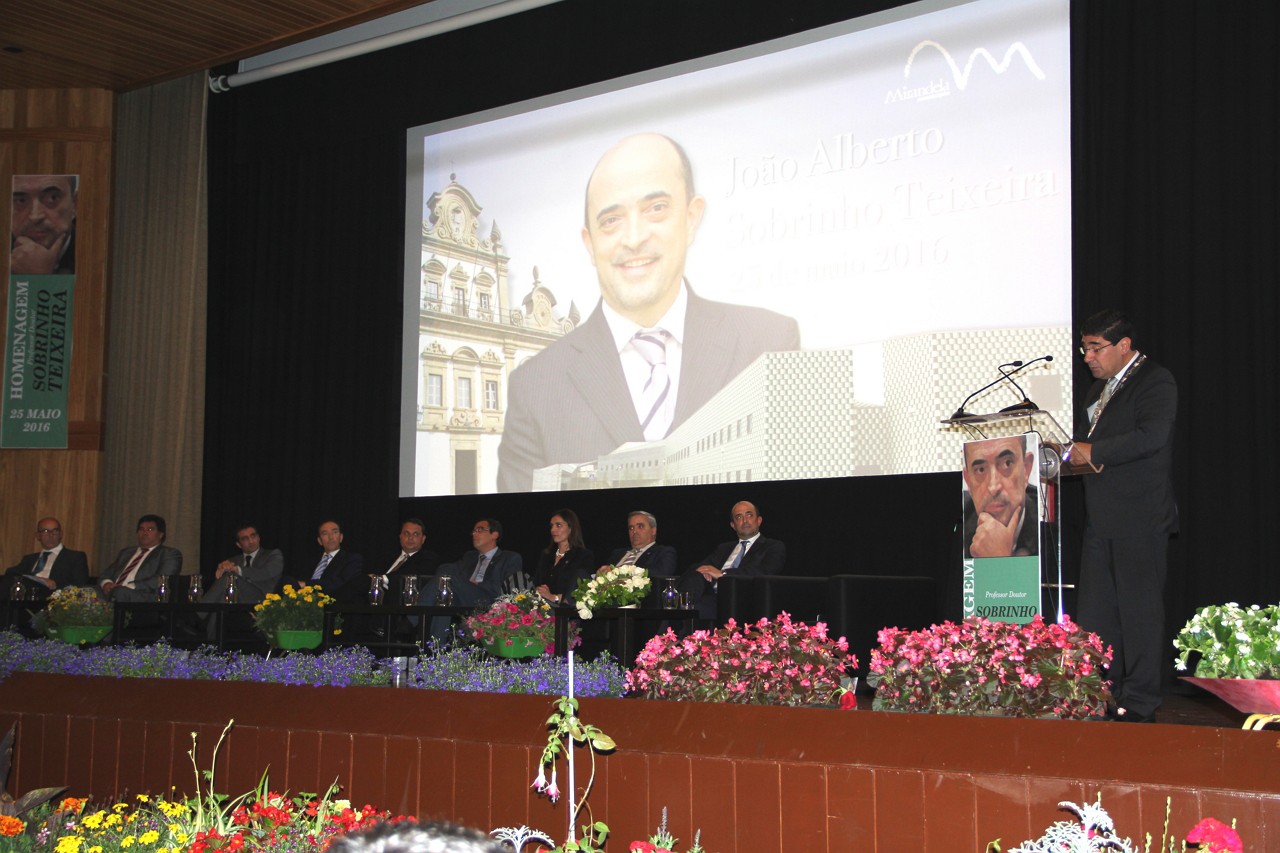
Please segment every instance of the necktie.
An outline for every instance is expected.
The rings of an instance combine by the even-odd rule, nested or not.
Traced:
[[[734,569],[739,568],[749,546],[749,540],[741,540],[739,544],[740,548],[730,568]]]
[[[1109,400],[1113,395],[1119,383],[1115,376],[1108,380],[1101,393],[1094,410],[1091,424],[1095,422]]]
[[[40,576],[44,570],[51,551],[42,551],[38,558],[33,572],[33,576]]]
[[[666,363],[666,345],[670,335],[663,329],[641,329],[631,340],[631,344],[650,367],[650,374],[642,390],[637,411],[646,440],[657,440],[664,437],[670,425],[671,418],[665,407],[671,388],[671,382]]]
[[[627,551],[623,558],[619,561],[618,566],[627,566],[634,565],[638,559],[639,553],[638,549],[632,549]]]
[[[477,584],[483,581],[489,560],[488,555],[481,555],[477,563],[477,565],[470,578],[470,583]]]
[[[318,581],[321,577],[326,569],[331,559],[331,555],[327,553],[322,556],[322,557],[311,577],[311,581]]]
[[[253,558],[251,554],[246,554],[244,558],[243,571],[246,572],[250,569],[251,563]]]
[[[140,548],[117,579],[116,586],[125,585],[135,571],[149,552],[149,549]]]
[[[408,554],[403,551],[397,559],[387,571],[388,572],[384,573],[388,575],[395,572],[408,558]]]

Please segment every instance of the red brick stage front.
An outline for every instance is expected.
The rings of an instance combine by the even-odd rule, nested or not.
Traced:
[[[1237,822],[1248,851],[1280,850],[1280,733],[1201,727],[978,718],[586,698],[580,716],[615,737],[620,749],[600,761],[593,816],[615,830],[609,847],[623,851],[632,838],[647,838],[667,806],[673,833],[686,845],[700,827],[705,848],[716,853],[769,853],[773,851],[979,851],[998,836],[1007,849],[1069,816],[1056,810],[1059,800],[1092,801],[1100,791],[1119,831],[1141,845],[1143,832],[1161,838],[1167,797],[1173,800],[1173,832],[1183,836],[1202,816]],[[186,754],[192,730],[200,733],[202,767],[228,718],[237,723],[218,760],[219,790],[239,793],[253,788],[269,765],[272,788],[314,792],[339,779],[352,800],[426,818],[443,816],[485,829],[524,824],[564,837],[566,801],[553,806],[530,790],[552,703],[549,697],[453,693],[384,688],[316,688],[242,683],[188,682],[19,674],[0,683],[0,726],[19,722],[17,755],[9,792],[67,783],[75,795],[109,796],[141,791],[191,793],[196,783]]]

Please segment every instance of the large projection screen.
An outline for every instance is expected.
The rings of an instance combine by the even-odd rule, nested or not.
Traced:
[[[979,0],[967,3],[918,3],[775,42],[408,131],[401,496],[419,496],[951,471],[962,436],[938,426],[971,391],[998,377],[996,365],[1054,355],[1016,377],[1028,396],[1068,424],[1070,363],[1070,159],[1068,0]],[[687,151],[701,216],[684,259],[673,329],[658,367],[621,331],[635,316],[601,313],[600,234],[584,233],[588,180],[607,151],[612,176],[629,136],[657,133]],[[642,263],[677,264],[681,250],[652,235],[632,233]],[[970,404],[969,411],[993,411],[1022,397],[1003,382]],[[670,424],[646,435],[641,418],[660,409]],[[689,224],[689,201],[682,196],[669,202]]]

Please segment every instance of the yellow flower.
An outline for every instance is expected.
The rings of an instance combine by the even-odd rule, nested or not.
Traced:
[[[174,835],[174,840],[180,845],[185,844],[189,841],[189,836],[184,832],[176,832]]]
[[[55,849],[55,853],[79,853],[82,838],[79,836],[65,836],[59,839]]]
[[[170,818],[183,816],[189,813],[189,807],[185,804],[161,800],[158,804],[162,812]]]
[[[87,853],[103,853],[103,847],[100,845],[94,845],[88,849]]]
[[[112,812],[106,816],[103,826],[108,827],[119,826],[122,823],[120,814],[116,812]]]
[[[113,811],[117,813],[121,813],[128,807],[126,803],[118,802],[112,806]]]
[[[150,797],[146,794],[138,794],[136,799],[140,802],[145,803],[150,802]]]
[[[135,837],[132,835],[130,835],[125,837],[121,840],[120,845],[123,848],[128,848],[132,846],[135,842]]]
[[[137,840],[141,844],[145,844],[149,845],[154,843],[159,840],[159,833],[155,830],[150,830],[140,835]]]
[[[105,819],[105,812],[99,811],[93,814],[88,816],[83,819],[83,825],[91,829],[98,829],[102,827]]]

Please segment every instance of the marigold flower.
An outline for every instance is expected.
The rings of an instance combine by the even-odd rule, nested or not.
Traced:
[[[13,816],[5,815],[0,815],[0,837],[14,837],[23,833],[26,828],[25,822]]]

